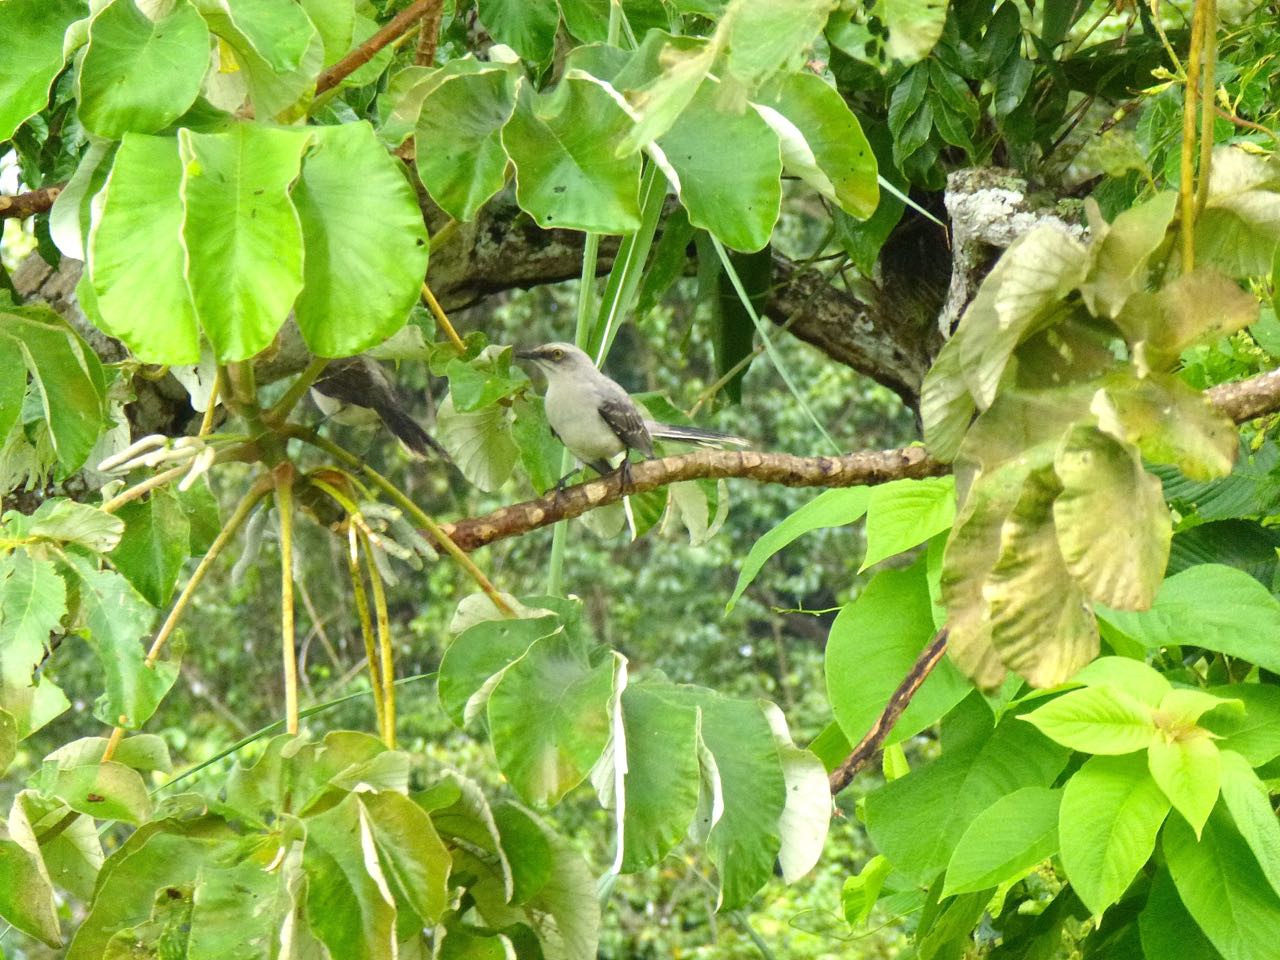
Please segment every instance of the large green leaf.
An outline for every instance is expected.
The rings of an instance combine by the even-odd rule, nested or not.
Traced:
[[[768,243],[781,209],[782,150],[777,136],[755,111],[735,111],[719,101],[716,84],[705,80],[672,127],[657,140],[670,170],[666,173],[693,225],[706,229],[732,249],[751,252],[761,249]]]
[[[1190,826],[1178,818],[1171,819],[1164,832],[1162,849],[1182,901],[1201,929],[1226,960],[1266,960],[1274,955],[1276,943],[1280,942],[1280,899],[1267,881],[1245,840],[1235,828],[1224,810],[1220,806],[1210,818],[1198,840]]]
[[[1091,312],[1098,316],[1113,318],[1119,314],[1129,296],[1146,289],[1148,261],[1164,241],[1177,204],[1177,192],[1166,191],[1121,213],[1109,225],[1102,220],[1096,204],[1091,199],[1085,203],[1090,214],[1091,242],[1090,250],[1092,262],[1087,280],[1081,285],[1081,293]]]
[[[1221,954],[1213,947],[1187,911],[1179,897],[1175,884],[1167,869],[1162,868],[1157,872],[1145,905],[1138,919],[1142,947],[1145,957],[1176,957],[1180,960],[1221,960]]]
[[[95,309],[88,314],[104,331],[123,341],[140,361],[158,363],[194,363],[200,360],[199,333],[193,296],[186,277],[186,256],[181,238],[185,213],[180,191],[183,178],[183,166],[176,139],[127,133],[117,153],[109,176],[97,200],[102,206],[88,239],[88,276],[95,294]]]
[[[778,863],[784,883],[791,884],[812,870],[819,860],[824,849],[832,814],[830,784],[824,762],[811,750],[798,748],[792,739],[784,714],[775,704],[767,701],[760,704],[773,730],[783,774],[786,800],[778,821],[780,846]]]
[[[465,477],[483,491],[494,491],[509,479],[519,454],[519,449],[512,437],[512,415],[509,407],[499,404],[471,413],[457,411],[451,398],[447,397],[440,405],[437,416],[437,436]]]
[[[780,124],[766,111],[763,116],[780,138],[785,166],[853,217],[865,219],[875,213],[880,197],[876,158],[856,118],[839,92],[819,76],[809,73],[791,73],[764,91],[759,104],[785,118],[786,124]]]
[[[288,893],[288,883],[297,875],[298,843],[282,838],[279,845],[281,857],[274,870],[264,869],[261,863],[250,860],[227,866],[205,865],[198,871],[191,894],[192,902],[186,960],[216,960],[223,957],[268,957],[273,954],[284,923],[297,924],[297,919],[289,916],[293,905]]]
[[[488,717],[490,733],[499,767],[523,800],[538,805],[552,805],[586,777],[609,741],[610,703],[614,695],[617,661],[611,656],[593,666],[583,662],[563,633],[535,641],[524,655],[506,669],[488,697]]]
[[[1063,487],[1053,503],[1053,515],[1058,544],[1068,571],[1091,599],[1120,609],[1143,610],[1151,606],[1163,577],[1172,538],[1172,520],[1158,479],[1145,471],[1136,450],[1093,427],[1081,424],[1066,433],[1058,450],[1054,470]]]
[[[1240,754],[1254,767],[1260,766],[1280,755],[1280,688],[1269,684],[1246,683],[1212,688],[1209,693],[1242,701],[1245,709],[1243,714],[1237,711],[1217,710],[1204,717],[1200,724],[1223,738],[1219,743],[1220,748]]]
[[[44,307],[25,307],[16,312],[0,312],[0,350],[15,350],[22,358],[31,380],[29,394],[37,400],[63,477],[68,476],[82,467],[100,435],[105,421],[105,381],[101,364],[97,356],[79,336],[54,312]]]
[[[199,0],[210,30],[226,42],[218,45],[219,70],[211,75],[206,83],[206,93],[215,106],[236,113],[240,112],[247,94],[255,116],[262,120],[294,120],[313,95],[316,78],[325,59],[326,43],[302,7],[295,3],[263,5],[250,0]],[[357,75],[384,60],[381,54],[347,79],[353,83]]]
[[[1027,787],[1003,796],[975,818],[958,841],[948,865],[942,896],[981,891],[1013,880],[1025,874],[1058,850],[1058,822],[1062,791],[1039,787]]]
[[[559,9],[555,0],[479,0],[478,9],[480,20],[494,39],[511,47],[523,58],[539,63],[547,60],[551,54],[559,18]]]
[[[187,273],[198,318],[220,361],[244,360],[266,347],[285,320],[303,285],[303,241],[298,215],[288,193],[298,175],[301,155],[309,137],[299,132],[240,123],[225,133],[203,134],[184,129],[178,135],[184,170],[182,190],[186,208],[182,234],[188,257]]]
[[[49,229],[51,238],[64,255],[84,262],[87,258],[85,250],[91,224],[91,202],[101,189],[110,171],[118,144],[91,137],[88,148],[82,156],[71,178],[55,200],[49,216]]]
[[[7,0],[0,4],[0,35],[5,38],[5,56],[0,59],[0,142],[9,140],[18,126],[45,106],[50,86],[64,64],[63,38],[68,25],[88,12],[86,0]]]
[[[95,715],[104,723],[136,730],[150,718],[175,681],[178,673],[178,660],[172,657],[148,666],[143,662],[145,652],[141,639],[148,631],[154,612],[125,579],[115,572],[96,570],[88,561],[72,557],[72,565],[79,582],[79,623],[82,634],[101,661],[105,689],[95,706]]]
[[[1241,658],[1280,673],[1280,649],[1274,641],[1280,633],[1280,604],[1267,589],[1246,573],[1234,568],[1213,564],[1202,564],[1190,568],[1164,581],[1151,609],[1143,612],[1129,612],[1099,609],[1098,614],[1113,627],[1149,649],[1173,646],[1196,646]]]
[[[502,188],[506,181],[508,158],[502,144],[502,130],[514,108],[514,76],[510,70],[496,69],[448,77],[424,98],[417,125],[415,139],[417,168],[423,183],[435,201],[456,220],[466,222],[472,220],[481,206]]]
[[[34,559],[23,550],[0,557],[0,707],[14,720],[14,735],[19,741],[64,711],[70,704],[57,685],[45,674],[33,675],[44,657],[51,633],[57,630],[66,609],[65,585],[51,561]]]
[[[638,153],[621,160],[615,156],[619,142],[633,124],[629,116],[602,85],[585,75],[566,76],[550,94],[536,94],[528,82],[519,82],[515,108],[502,133],[502,143],[516,168],[516,193],[518,204],[545,228],[569,228],[602,233],[627,233],[640,227],[639,188],[640,159]]]
[[[373,838],[385,874],[398,898],[405,900],[423,921],[438,922],[448,905],[450,854],[434,828],[427,812],[404,795],[388,790],[361,795],[361,802],[367,812]]]
[[[97,820],[112,820],[138,824],[148,821],[152,816],[153,808],[146,786],[138,772],[117,761],[80,763],[66,762],[47,763],[38,782],[42,792],[58,798],[73,810]]]
[[[959,745],[948,746],[944,724],[943,757],[883,786],[867,797],[866,815],[868,832],[876,846],[904,876],[920,884],[929,884],[950,861],[957,844],[976,817],[1002,797],[1026,787],[1049,787],[1067,761],[1068,752],[1015,718],[1004,720],[990,736],[982,732],[991,728],[988,712],[975,734]],[[974,707],[962,702],[956,711],[987,711],[979,697]]]
[[[21,795],[14,800],[7,822],[0,821],[0,893],[0,916],[19,930],[52,946],[60,946],[62,942],[52,882],[42,856],[36,833],[28,817],[25,803]]]
[[[924,58],[941,36],[947,13],[947,0],[884,0],[884,16],[889,35],[884,47],[889,57],[908,64]]]
[[[416,197],[398,162],[385,151],[368,122],[313,128],[314,137],[292,195],[301,224],[305,253],[302,291],[295,305],[296,320],[311,351],[321,357],[338,357],[356,354],[381,342],[401,328],[419,297],[428,262],[428,235]]]
[[[197,97],[208,65],[209,33],[204,20],[186,0],[178,0],[165,16],[153,20],[137,8],[135,0],[114,0],[96,14],[89,28],[89,41],[77,74],[78,112],[86,128],[99,136],[117,140],[127,131],[151,133],[165,127],[184,114]]]
[[[1156,369],[1166,369],[1175,363],[1180,352],[1196,343],[1213,341],[1253,323],[1258,318],[1258,299],[1244,291],[1229,277],[1211,268],[1200,267],[1192,272],[1178,277],[1154,293],[1138,293],[1131,297],[1115,321],[1135,348],[1140,371],[1149,364]]]
[[[746,589],[756,577],[766,560],[804,534],[816,529],[843,526],[853,523],[866,513],[870,497],[870,487],[859,486],[825,491],[787,517],[753,544],[742,564],[737,583],[725,609],[731,610]]]
[[[795,0],[783,5],[770,0],[735,0],[720,21],[720,31],[726,41],[728,71],[738,81],[752,88],[776,73],[801,64],[805,52],[816,40],[832,11],[837,5],[836,0]]]
[[[628,873],[656,865],[684,836],[697,809],[699,786],[698,736],[700,715],[695,705],[664,697],[665,684],[630,684],[622,694],[622,717],[626,746],[626,767],[622,800],[623,838],[621,869]]]
[[[1222,750],[1221,755],[1221,790],[1222,798],[1241,836],[1245,839],[1273,891],[1280,895],[1280,826],[1271,802],[1269,789],[1251,769],[1247,760],[1230,750]]]
[[[1277,246],[1280,242],[1280,197],[1274,188],[1279,177],[1272,158],[1252,155],[1239,147],[1218,147],[1213,154],[1207,203],[1196,220],[1196,264],[1212,264],[1234,277],[1263,276],[1271,271]]]
[[[845,606],[832,624],[824,658],[827,693],[835,717],[850,743],[857,743],[871,728],[935,631],[923,558],[908,570],[887,570],[874,577],[854,602]],[[972,687],[950,661],[943,660],[921,686],[885,741],[887,745],[906,739],[940,718],[969,693]]]
[[[482,709],[487,701],[486,686],[490,679],[526,653],[532,643],[555,632],[559,626],[557,619],[548,615],[533,618],[486,620],[466,628],[452,641],[441,659],[437,689],[441,705],[456,725],[461,726]]]
[[[90,505],[63,498],[53,498],[44,501],[32,514],[26,515],[10,512],[3,516],[8,531],[12,536],[28,541],[50,541],[60,546],[75,545],[95,553],[106,553],[115,548],[124,532],[124,525],[120,518]]]
[[[183,565],[189,554],[189,521],[176,495],[170,490],[162,488],[146,498],[133,501],[122,507],[115,515],[125,523],[124,535],[110,556],[113,565],[153,607],[161,607],[168,603]]]
[[[1129,756],[1097,756],[1087,761],[1066,783],[1060,812],[1059,837],[1064,868],[1079,897],[1094,914],[1099,914],[1119,899],[1153,851],[1156,836],[1169,811],[1169,801],[1149,774],[1145,757],[1137,754]]]
[[[955,518],[956,500],[954,478],[945,477],[919,480],[903,479],[872,487],[868,504],[866,529],[867,549],[862,565],[862,571],[888,557],[907,551],[951,528]]]

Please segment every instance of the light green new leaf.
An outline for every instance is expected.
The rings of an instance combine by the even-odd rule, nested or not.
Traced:
[[[125,579],[115,572],[95,570],[90,562],[72,557],[72,566],[80,582],[79,630],[101,660],[105,689],[95,706],[95,715],[104,723],[136,730],[150,718],[175,681],[178,673],[178,660],[172,657],[149,666],[144,664],[145,651],[141,639],[148,632],[155,613]]]
[[[9,140],[18,126],[46,105],[50,86],[64,65],[63,39],[68,25],[89,12],[86,0],[7,0],[0,4],[0,36],[4,36],[5,54],[0,60],[0,143]]]
[[[818,37],[830,13],[837,5],[836,0],[792,0],[784,5],[771,0],[734,0],[721,19],[720,30],[727,33],[727,66],[734,79],[750,88],[757,86],[776,73],[801,64],[804,54]]]
[[[567,228],[602,233],[628,233],[640,226],[639,189],[640,157],[636,153],[622,160],[615,157],[621,138],[632,128],[632,120],[602,85],[584,75],[567,75],[550,94],[536,94],[528,81],[518,83],[515,109],[502,132],[502,144],[515,165],[517,202],[543,228]]]
[[[265,348],[283,323],[303,286],[303,240],[299,217],[289,196],[309,133],[264,127],[245,123],[215,135],[179,130],[179,143],[184,169],[182,193],[186,209],[182,233],[188,256],[187,275],[200,323],[220,361],[244,360]]]
[[[28,393],[37,398],[59,463],[61,476],[69,476],[82,466],[101,434],[105,417],[105,380],[101,364],[96,354],[56,313],[46,307],[24,307],[15,312],[0,312],[0,351],[16,350],[23,359],[31,380]]]
[[[120,508],[114,516],[125,523],[124,534],[110,556],[111,563],[153,607],[162,607],[168,604],[183,564],[189,555],[189,521],[176,496],[170,489],[162,488],[146,498],[133,501]]]
[[[96,14],[89,28],[89,39],[77,78],[78,113],[88,131],[109,139],[119,139],[126,132],[153,133],[182,116],[197,98],[208,66],[209,32],[201,15],[185,0],[179,0],[166,15],[154,21],[139,10],[134,0],[114,0]]]
[[[451,861],[449,852],[437,833],[427,812],[404,795],[389,790],[359,795],[368,817],[374,842],[384,871],[398,897],[403,898],[424,921],[438,922],[448,905],[448,884]]]
[[[832,625],[825,655],[826,690],[835,717],[849,742],[856,743],[867,733],[934,633],[929,594],[923,561],[906,570],[885,570],[873,578],[856,600],[843,608]],[[925,681],[898,720],[885,742],[890,745],[906,739],[940,718],[973,689],[954,665],[944,658]]]
[[[1114,319],[1119,313],[1130,295],[1146,290],[1148,261],[1164,241],[1177,204],[1177,192],[1165,191],[1120,213],[1111,224],[1105,223],[1093,198],[1085,200],[1091,227],[1091,264],[1087,280],[1081,286],[1081,294],[1090,311],[1096,316]]]
[[[257,118],[292,120],[299,114],[301,105],[310,100],[326,54],[325,41],[302,7],[295,3],[264,5],[253,0],[198,0],[210,30],[226,42],[219,45],[220,69],[206,82],[206,93],[215,106],[233,112],[240,110],[246,90]],[[376,56],[362,71],[383,58]]]
[[[1098,657],[1071,678],[1072,682],[1092,687],[1099,686],[1109,686],[1120,690],[1152,708],[1158,708],[1172,689],[1168,680],[1154,668],[1141,661],[1119,656]]]
[[[1162,734],[1153,738],[1148,748],[1148,763],[1152,776],[1173,805],[1199,835],[1218,797],[1221,777],[1219,751],[1208,735],[1202,732],[1193,732],[1175,739]]]
[[[886,558],[902,553],[951,528],[955,518],[956,501],[954,477],[943,477],[918,480],[905,479],[871,487],[866,526],[867,551],[860,569],[864,570]]]
[[[780,139],[785,167],[855,218],[866,219],[875,212],[880,197],[876,159],[856,118],[839,92],[819,76],[809,73],[791,73],[765,90],[756,108]]]
[[[666,133],[674,124],[700,88],[720,48],[717,43],[689,37],[677,36],[661,31],[650,31],[625,69],[611,79],[630,104],[638,121],[618,145],[618,156],[627,156]]]
[[[1220,754],[1221,762],[1221,795],[1240,834],[1247,842],[1273,891],[1280,895],[1280,824],[1272,807],[1269,790],[1253,771],[1244,757],[1230,750],[1221,750]]]
[[[860,486],[825,491],[787,517],[753,544],[742,564],[737,583],[725,609],[731,610],[746,589],[753,581],[767,560],[802,535],[816,529],[844,526],[855,522],[867,512],[871,488]]]
[[[1071,777],[1064,788],[1059,821],[1059,835],[1062,862],[1070,882],[1085,905],[1097,916],[1118,900],[1154,851],[1156,836],[1170,809],[1169,801],[1149,773],[1145,756],[1134,755],[1116,757],[1094,756]]]
[[[761,250],[768,242],[780,212],[782,161],[780,140],[755,110],[736,111],[719,100],[717,85],[706,79],[670,129],[656,141],[670,168],[666,173],[693,225],[706,229],[727,246],[746,253]]]
[[[330,66],[350,50],[354,40],[357,17],[354,0],[301,0],[301,5],[320,35],[324,46],[324,66]]]
[[[228,24],[233,26],[238,39],[242,38],[272,70],[283,73],[294,70],[302,64],[316,29],[302,6],[295,4],[266,4],[252,0],[196,0],[197,6],[210,22],[213,30],[228,39],[233,39],[221,30]]]
[[[478,9],[480,20],[493,38],[509,46],[525,59],[538,63],[546,62],[552,51],[559,18],[559,9],[555,0],[479,0]]]
[[[980,727],[961,743],[950,744],[944,720],[943,757],[885,785],[868,796],[866,804],[867,830],[873,841],[904,877],[926,886],[949,864],[956,846],[973,821],[1003,796],[1027,787],[1049,787],[1068,761],[1068,752],[1015,718],[1007,718],[989,735]],[[976,705],[960,704],[952,714],[971,709],[989,732],[991,720],[988,708],[975,693]]]
[[[773,731],[783,774],[786,800],[778,821],[780,845],[778,864],[784,884],[792,884],[813,869],[820,858],[827,838],[833,807],[828,776],[822,761],[808,749],[801,749],[794,744],[784,713],[773,702],[761,701],[760,705]]]
[[[32,514],[25,516],[13,514],[8,516],[10,529],[14,535],[25,539],[50,540],[61,545],[74,544],[96,553],[105,553],[115,549],[125,530],[123,519],[98,508],[67,499],[55,498],[44,501]]]
[[[424,98],[416,129],[416,164],[421,179],[434,200],[457,221],[470,222],[480,207],[503,187],[506,181],[508,158],[502,144],[502,129],[511,116],[514,106],[515,78],[509,70],[489,70],[447,77]]]
[[[82,261],[86,260],[85,246],[91,225],[91,202],[105,184],[118,144],[91,137],[89,145],[71,178],[55,200],[49,216],[49,234],[63,255]]]
[[[867,862],[859,873],[847,877],[843,885],[841,895],[841,910],[847,922],[855,926],[862,926],[866,924],[880,894],[884,881],[892,871],[892,864],[882,855],[876,855]]]
[[[591,667],[577,656],[563,633],[535,641],[524,655],[505,670],[489,696],[487,711],[490,733],[498,765],[522,800],[537,805],[553,805],[587,776],[609,740],[610,704],[615,691],[616,654]]]
[[[1160,479],[1146,472],[1136,451],[1094,427],[1080,424],[1064,436],[1055,459],[1055,472],[1063,488],[1052,505],[1058,544],[1068,570],[1090,599],[1118,609],[1145,610],[1153,603],[1167,563],[1172,535],[1172,518],[1165,503]]]
[[[0,707],[13,719],[16,739],[21,740],[64,711],[70,705],[62,692],[50,678],[43,674],[33,680],[33,673],[44,657],[51,633],[57,630],[66,611],[65,584],[51,561],[34,559],[23,550],[0,557]]]
[[[438,409],[436,427],[437,438],[446,449],[464,476],[483,491],[493,492],[509,479],[519,454],[519,449],[512,438],[512,415],[509,408],[498,403],[470,414],[457,411],[450,397],[446,397]]]
[[[628,685],[622,695],[622,718],[626,744],[626,767],[624,790],[622,872],[636,872],[658,863],[683,838],[697,809],[699,786],[698,753],[699,713],[695,705],[664,697],[667,685],[652,682]]]
[[[1099,609],[1099,616],[1121,632],[1151,650],[1169,646],[1197,646],[1247,660],[1274,672],[1280,672],[1280,648],[1274,640],[1280,633],[1280,604],[1264,586],[1248,574],[1238,569],[1216,564],[1199,564],[1164,580],[1151,609],[1143,612],[1129,612]]]
[[[885,48],[888,56],[905,64],[913,63],[924,58],[937,42],[941,36],[947,13],[947,0],[884,0],[884,21],[889,33]]]
[[[96,820],[116,820],[140,825],[150,819],[153,807],[146,786],[138,772],[118,762],[66,764],[49,764],[40,775],[40,786],[43,792],[55,796],[72,809]]]
[[[18,739],[17,732],[17,722],[12,713],[0,706],[0,775],[6,771],[16,756]],[[0,687],[0,696],[4,688]]]
[[[180,193],[184,170],[176,139],[127,133],[117,153],[109,176],[97,200],[102,206],[89,236],[87,274],[95,294],[96,306],[88,315],[101,329],[124,342],[140,361],[155,363],[197,363],[201,357],[195,308],[185,274],[187,257],[181,240],[185,208]]]
[[[980,891],[1018,879],[1058,850],[1058,825],[1062,791],[1041,787],[1027,787],[1003,796],[973,820],[958,841],[948,866],[942,898],[959,893]]]
[[[1198,841],[1191,828],[1181,819],[1172,818],[1164,832],[1162,848],[1182,902],[1205,934],[1226,960],[1270,960],[1280,939],[1280,898],[1272,889],[1245,840],[1233,825],[1225,810],[1219,807],[1208,821]]]
[[[307,153],[292,197],[300,220],[305,251],[302,291],[295,304],[296,320],[311,351],[322,358],[354,355],[384,341],[402,327],[418,299],[428,263],[428,235],[416,197],[398,162],[383,148],[367,121],[312,128],[315,139]]]
[[[1053,740],[1073,749],[1096,754],[1121,755],[1147,748],[1157,732],[1153,708],[1115,687],[1103,685],[1088,687],[1068,692],[1020,718],[1031,723]]]
[[[307,834],[302,866],[307,876],[306,917],[313,933],[328,949],[331,956],[362,960],[373,960],[396,955],[395,908],[382,868],[364,839],[372,834],[371,818],[357,794],[350,794],[338,805],[305,821]]]

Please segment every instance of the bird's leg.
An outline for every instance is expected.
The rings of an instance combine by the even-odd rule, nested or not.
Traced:
[[[631,462],[629,456],[629,450],[624,451],[624,456],[616,471],[619,476],[622,490],[624,491],[633,486],[633,482],[631,474]]]

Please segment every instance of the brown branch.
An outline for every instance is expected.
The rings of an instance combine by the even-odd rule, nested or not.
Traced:
[[[894,479],[936,476],[950,472],[950,466],[931,458],[921,446],[877,452],[859,452],[837,457],[803,457],[780,453],[701,450],[687,454],[633,463],[630,468],[631,483],[625,487],[617,472],[482,516],[442,525],[444,531],[463,549],[468,551],[579,515],[618,500],[624,495],[638,494],[684,480],[736,477],[789,486],[843,487],[880,484]]]
[[[1205,392],[1209,402],[1221,413],[1237,423],[1242,423],[1267,413],[1276,412],[1280,407],[1280,370],[1275,370],[1245,380],[1218,385]]]
[[[23,219],[50,210],[55,200],[65,186],[65,183],[14,195],[0,195],[0,219]]]
[[[443,10],[443,0],[436,0],[422,17],[415,53],[415,65],[434,67]]]
[[[923,650],[904,679],[891,695],[886,706],[869,731],[841,764],[829,776],[830,791],[833,796],[846,788],[861,769],[880,749],[891,730],[912,699],[945,653],[948,632],[945,626]]]
[[[359,46],[318,76],[315,91],[318,96],[337,86],[351,74],[368,62],[383,48],[409,31],[420,18],[427,14],[433,5],[438,6],[442,0],[416,0]]]

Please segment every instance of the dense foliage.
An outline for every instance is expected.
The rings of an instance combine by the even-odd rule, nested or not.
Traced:
[[[665,955],[689,946],[645,911],[712,938],[695,896],[739,930],[706,955],[1098,956],[1267,958],[1280,934],[1280,827],[1271,802],[1280,751],[1275,385],[1280,244],[1276,10],[1216,5],[792,0],[417,0],[0,0],[0,152],[26,188],[30,231],[5,243],[79,278],[59,313],[11,268],[0,276],[0,630],[0,765],[12,803],[0,829],[0,913],[21,956],[451,958]],[[616,475],[562,490],[556,481],[572,468],[508,343],[572,339],[622,379],[656,420],[710,420],[757,440],[759,451],[636,465],[628,497]],[[418,461],[316,416],[302,401],[330,360],[368,353],[433,402],[433,433],[453,460]],[[904,441],[914,413],[927,447],[885,456],[867,473],[841,451]],[[567,243],[582,280],[501,302],[492,293],[566,277],[549,265]],[[546,245],[480,279],[480,260],[518,234]],[[787,329],[885,385],[872,388],[787,338]],[[835,332],[806,320],[819,299],[847,311]],[[517,537],[470,556],[461,529]],[[537,533],[553,510],[574,505],[574,532]],[[862,740],[883,764],[848,788]],[[760,891],[812,883],[812,896],[763,904]],[[447,283],[471,315],[449,319],[433,290]],[[153,406],[185,410],[157,427]]]

